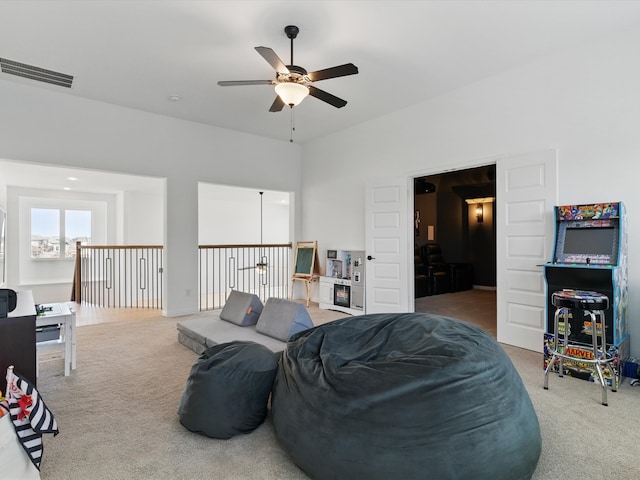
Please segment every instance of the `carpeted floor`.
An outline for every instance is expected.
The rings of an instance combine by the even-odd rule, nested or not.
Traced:
[[[46,436],[41,475],[43,480],[166,479],[212,478],[217,480],[238,479],[293,480],[309,478],[292,463],[275,438],[270,419],[253,433],[226,440],[211,439],[189,432],[179,424],[176,411],[190,368],[198,356],[177,342],[176,319],[159,317],[78,327],[78,368],[70,377],[63,377],[61,360],[42,364],[38,385],[43,398],[55,415],[60,429],[58,437]],[[619,392],[609,394],[609,407],[601,406],[598,386],[576,379],[551,377],[549,391],[542,389],[541,357],[537,353],[506,346],[506,350],[526,384],[539,417],[542,431],[543,451],[534,480],[557,478],[634,480],[640,478],[640,461],[637,450],[640,440],[640,388],[623,384]]]
[[[458,292],[423,297],[415,299],[415,311],[447,316],[469,322],[481,328],[496,338],[497,332],[496,317],[497,319],[496,290],[484,289],[472,289]]]
[[[227,479],[307,479],[288,459],[275,440],[272,429],[266,424],[251,434],[224,441],[193,434],[182,427],[178,421],[177,408],[191,366],[198,356],[177,342],[176,319],[156,318],[79,327],[77,369],[70,377],[63,377],[61,362],[51,361],[42,365],[38,385],[41,394],[56,418],[61,432],[57,437],[45,436],[45,449],[41,473],[42,478],[47,480],[158,479],[189,479],[204,478]]]

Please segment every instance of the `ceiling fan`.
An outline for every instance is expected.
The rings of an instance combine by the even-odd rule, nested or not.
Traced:
[[[276,70],[276,78],[272,80],[218,81],[219,86],[264,85],[274,85],[277,96],[270,108],[269,112],[280,112],[286,104],[292,108],[298,105],[308,94],[337,108],[344,107],[348,102],[310,84],[314,82],[358,73],[358,69],[354,64],[350,63],[310,72],[302,67],[293,64],[293,41],[299,33],[299,27],[292,25],[288,25],[283,29],[291,43],[291,53],[290,64],[286,65],[271,48],[260,46],[255,48],[258,53]]]

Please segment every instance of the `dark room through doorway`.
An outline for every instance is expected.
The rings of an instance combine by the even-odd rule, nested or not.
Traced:
[[[415,311],[442,315],[460,319],[478,325],[496,337],[496,248],[495,195],[496,189],[495,164],[414,178],[414,231]]]

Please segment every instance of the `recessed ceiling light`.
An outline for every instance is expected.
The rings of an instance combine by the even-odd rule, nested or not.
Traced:
[[[72,181],[76,181],[79,179],[76,177],[67,177],[68,180]]]
[[[69,187],[64,187],[63,189],[67,191],[71,190],[71,188]]]
[[[182,100],[182,97],[178,95],[171,95],[167,98],[169,98],[169,101],[174,102],[178,102]]]

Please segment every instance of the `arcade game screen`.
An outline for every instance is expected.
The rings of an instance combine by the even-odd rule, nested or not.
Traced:
[[[606,227],[604,228],[567,228],[565,232],[564,249],[564,254],[608,255],[612,254],[613,247],[616,243],[616,230],[612,227]]]

